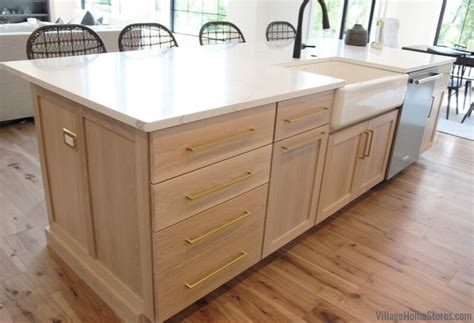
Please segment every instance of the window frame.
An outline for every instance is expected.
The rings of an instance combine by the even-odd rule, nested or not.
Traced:
[[[86,4],[87,0],[81,0],[81,9],[83,10],[87,10],[86,8]],[[113,8],[113,0],[110,0],[110,8],[112,12],[114,10],[112,10]]]
[[[345,31],[346,31],[345,27],[349,2],[351,0],[344,0],[342,12],[342,16],[339,34],[339,38],[341,41],[344,37]],[[363,27],[367,27],[368,35],[368,42],[370,42],[371,29],[372,27],[375,10],[375,8],[377,0],[371,0],[369,15],[368,26]]]
[[[442,0],[441,10],[440,13],[439,17],[436,31],[433,43],[433,45],[438,46],[446,46],[442,44],[441,45],[438,43],[442,27],[446,9],[448,2],[447,0]],[[467,11],[466,14],[467,16]]]
[[[176,31],[175,14],[175,12],[183,12],[193,14],[199,14],[203,15],[205,14],[209,14],[217,16],[222,16],[218,13],[210,13],[191,11],[177,10],[176,7],[176,1],[178,0],[170,0],[170,30],[174,33],[181,33]],[[197,36],[195,35],[190,35],[193,36]],[[218,1],[222,1],[224,0],[220,0]]]

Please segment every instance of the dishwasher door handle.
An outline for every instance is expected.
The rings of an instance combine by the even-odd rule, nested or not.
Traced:
[[[418,85],[433,81],[440,79],[444,76],[443,75],[442,73],[437,73],[430,76],[419,79],[410,79],[410,83]]]

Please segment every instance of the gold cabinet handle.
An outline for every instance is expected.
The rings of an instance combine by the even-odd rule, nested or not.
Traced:
[[[203,197],[213,193],[221,190],[238,183],[243,181],[253,176],[255,174],[251,173],[253,172],[247,171],[244,175],[234,178],[229,181],[225,183],[219,184],[207,190],[202,191],[186,195],[186,199],[190,200],[192,201]]]
[[[324,110],[313,113],[307,114],[293,118],[292,119],[288,118],[284,119],[284,122],[287,123],[291,123],[302,120],[312,117],[316,116],[325,112],[329,110],[329,108],[327,107],[323,107],[323,109]]]
[[[188,289],[192,289],[198,286],[211,278],[216,275],[222,272],[228,268],[244,258],[248,255],[248,253],[242,250],[239,256],[235,258],[221,267],[205,276],[197,281],[193,283],[186,283],[185,285]]]
[[[209,149],[219,145],[227,143],[241,138],[252,134],[256,133],[256,129],[252,128],[250,128],[245,131],[240,133],[239,133],[223,138],[194,147],[189,146],[185,149],[190,152],[197,152]]]
[[[367,149],[369,134],[369,132],[368,131],[364,131],[361,135],[365,136],[364,145],[362,149],[361,150],[361,146],[360,142],[362,141],[359,141],[359,152],[360,152],[358,156],[359,159],[365,159],[365,153]]]
[[[72,148],[76,149],[77,147],[77,135],[73,132],[65,128],[62,129],[63,134],[63,138],[64,144]]]
[[[371,152],[372,148],[373,139],[374,135],[374,131],[372,130],[368,130],[368,140],[367,138],[368,144],[366,148],[367,148],[364,154],[364,157],[370,157]]]
[[[206,233],[199,236],[193,239],[189,238],[185,240],[188,244],[194,244],[208,238],[212,235],[234,224],[239,222],[247,217],[251,214],[249,211],[245,210],[241,215],[211,230]]]
[[[286,152],[289,152],[303,147],[320,140],[324,137],[325,132],[321,132],[321,135],[318,136],[310,139],[305,140],[301,142],[294,144],[295,145],[284,146],[280,147]]]

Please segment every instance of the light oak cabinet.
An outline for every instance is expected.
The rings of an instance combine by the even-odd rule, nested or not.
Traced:
[[[383,180],[387,165],[398,115],[398,110],[390,112],[329,135],[328,147],[322,184],[318,213],[316,223],[319,223],[368,190]]]
[[[449,80],[452,66],[451,64],[447,64],[439,67],[438,69],[438,73],[442,73],[443,77],[435,82],[435,85],[433,93],[431,106],[427,116],[424,133],[420,149],[420,153],[422,153],[429,149],[433,146],[434,141],[441,108]]]
[[[432,103],[428,114],[423,137],[420,149],[420,153],[424,152],[430,148],[431,148],[434,142],[436,130],[440,113],[441,107],[443,100],[445,94],[444,87],[437,87],[434,91],[432,99]]]
[[[314,225],[325,154],[327,145],[329,126],[324,126],[283,140],[274,144],[268,203],[263,252],[263,256],[270,254]]]
[[[38,135],[50,226],[47,230],[48,245],[126,322],[162,322],[210,292],[315,225],[382,180],[384,176],[397,116],[396,110],[330,135],[329,123],[334,91],[323,92],[208,119],[151,133],[145,133],[43,89],[34,87]]]

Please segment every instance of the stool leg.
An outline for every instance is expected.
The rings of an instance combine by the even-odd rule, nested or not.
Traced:
[[[465,123],[463,122],[467,119],[466,118],[470,116],[472,111],[473,111],[474,107],[474,101],[473,104],[472,102],[468,111],[467,111],[461,122],[461,123]]]
[[[459,114],[459,109],[458,111],[459,103],[459,89],[458,87],[455,91],[456,99],[456,115]]]
[[[470,81],[466,81],[465,83],[464,96],[463,104],[463,108],[465,107],[466,101],[468,90],[468,89],[470,86]]]
[[[452,91],[450,88],[448,91],[448,100],[447,105],[446,118],[448,121],[449,117],[450,103],[451,99]]]

